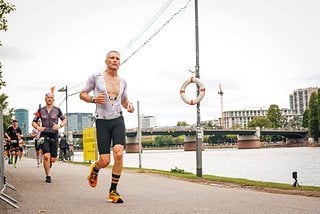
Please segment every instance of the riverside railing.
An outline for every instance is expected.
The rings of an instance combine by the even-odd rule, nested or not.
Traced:
[[[12,206],[16,208],[20,208],[16,205],[18,202],[16,200],[4,193],[5,188],[7,187],[12,189],[15,190],[14,186],[6,182],[6,178],[4,174],[5,173],[4,154],[4,138],[3,119],[3,114],[1,106],[0,109],[0,191],[1,189],[0,199]]]

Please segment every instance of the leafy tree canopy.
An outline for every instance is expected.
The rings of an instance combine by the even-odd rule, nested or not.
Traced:
[[[271,124],[271,128],[276,128],[281,127],[282,123],[282,117],[280,109],[277,104],[272,104],[268,109],[267,115],[267,119],[269,120]]]
[[[308,128],[309,113],[309,109],[306,109],[304,112],[302,122],[302,127],[307,128]]]
[[[0,1],[0,30],[7,31],[8,28],[6,15],[15,10],[15,5],[5,2],[7,1],[1,0]]]
[[[177,124],[177,126],[189,126],[189,124],[185,121],[178,121]]]
[[[14,109],[13,108],[9,108],[7,100],[8,96],[4,94],[1,94],[0,97],[0,106],[2,110],[3,114],[3,127],[5,131],[11,124],[11,121],[13,117],[14,111]]]
[[[0,0],[0,31],[7,31],[8,27],[6,15],[15,10],[15,6],[4,1],[5,0]],[[5,86],[6,86],[6,82],[3,80],[2,71],[2,64],[0,61],[0,89]],[[2,46],[1,40],[0,42],[0,46]]]
[[[248,127],[251,128],[260,127],[264,127],[266,128],[271,127],[271,123],[270,122],[266,117],[262,116],[258,116],[254,117],[248,124]]]
[[[310,97],[309,104],[309,110],[308,123],[308,127],[310,135],[317,141],[319,137],[319,115],[318,108],[317,93],[315,92],[313,92]]]

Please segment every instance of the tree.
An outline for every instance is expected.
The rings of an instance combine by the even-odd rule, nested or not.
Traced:
[[[204,125],[205,128],[213,128],[214,126],[213,121],[211,120],[207,121],[205,121],[203,125]]]
[[[317,141],[319,137],[319,122],[318,101],[318,96],[316,92],[313,92],[310,97],[309,104],[309,109],[308,126],[310,135],[314,138],[315,141]]]
[[[276,128],[281,127],[282,123],[282,117],[281,112],[278,106],[279,105],[273,104],[269,107],[267,114],[267,118],[270,122],[271,124],[271,128]]]
[[[5,0],[0,0],[0,31],[7,31],[8,28],[6,15],[15,10],[15,6],[4,1]],[[3,80],[2,71],[2,64],[0,61],[0,89],[5,86],[6,86],[6,82]],[[1,41],[0,42],[0,46],[2,46]]]
[[[157,135],[155,138],[155,144],[159,147],[167,147],[173,144],[174,144],[174,140],[172,136],[170,135]]]
[[[174,143],[177,145],[175,146],[182,145],[184,144],[184,137],[185,136],[181,135],[179,136],[175,138],[174,139]]]
[[[258,116],[254,117],[248,124],[248,127],[251,128],[260,127],[264,127],[266,128],[271,127],[271,123],[270,122],[266,117],[262,116]]]
[[[0,104],[3,114],[3,127],[5,131],[11,124],[11,121],[13,117],[14,111],[14,110],[12,107],[11,110],[8,106],[8,102],[6,101],[8,97],[8,96],[4,95],[6,94],[1,94],[0,97]]]
[[[177,124],[177,126],[189,126],[189,124],[185,121],[178,121]]]
[[[15,10],[15,5],[8,3],[3,0],[0,0],[0,30],[8,31],[7,30],[8,28],[6,14],[10,14],[9,13]]]
[[[296,116],[294,116],[290,119],[289,120],[287,124],[287,127],[292,128],[296,128],[294,129],[300,128],[302,121],[300,116],[294,115]]]
[[[241,129],[241,125],[239,124],[236,124],[232,125],[231,129]]]
[[[318,121],[318,136],[320,136],[320,89],[318,89],[317,98],[317,107]]]
[[[142,146],[145,147],[154,147],[155,145],[155,140],[152,138],[142,138]]]
[[[3,80],[2,71],[2,65],[0,61],[0,89],[5,86],[6,86],[6,82]]]
[[[309,114],[309,109],[306,109],[303,114],[302,125],[302,127],[307,128],[308,128]]]

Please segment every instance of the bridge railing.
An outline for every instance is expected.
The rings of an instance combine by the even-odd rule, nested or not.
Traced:
[[[142,135],[196,135],[196,126],[169,126],[167,127],[142,128]],[[203,128],[204,135],[222,135],[226,134],[247,135],[254,135],[257,130],[252,128],[246,129],[215,129]],[[261,128],[260,131],[261,135],[271,135],[275,134],[286,135],[294,134],[301,138],[301,137],[305,137],[307,133],[307,129],[288,129],[284,128],[280,129],[271,129]],[[126,134],[128,137],[132,137],[136,136],[137,132],[137,128],[126,129]],[[72,137],[78,138],[82,138],[82,132],[74,132]]]

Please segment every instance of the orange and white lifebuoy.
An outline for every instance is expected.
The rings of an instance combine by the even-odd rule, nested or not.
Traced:
[[[205,88],[202,84],[198,78],[192,77],[185,81],[181,87],[180,92],[181,97],[184,102],[190,105],[194,105],[200,102],[204,96],[205,94]],[[195,83],[199,88],[199,95],[194,99],[190,99],[192,100],[187,99],[185,93],[186,87],[191,83]]]

